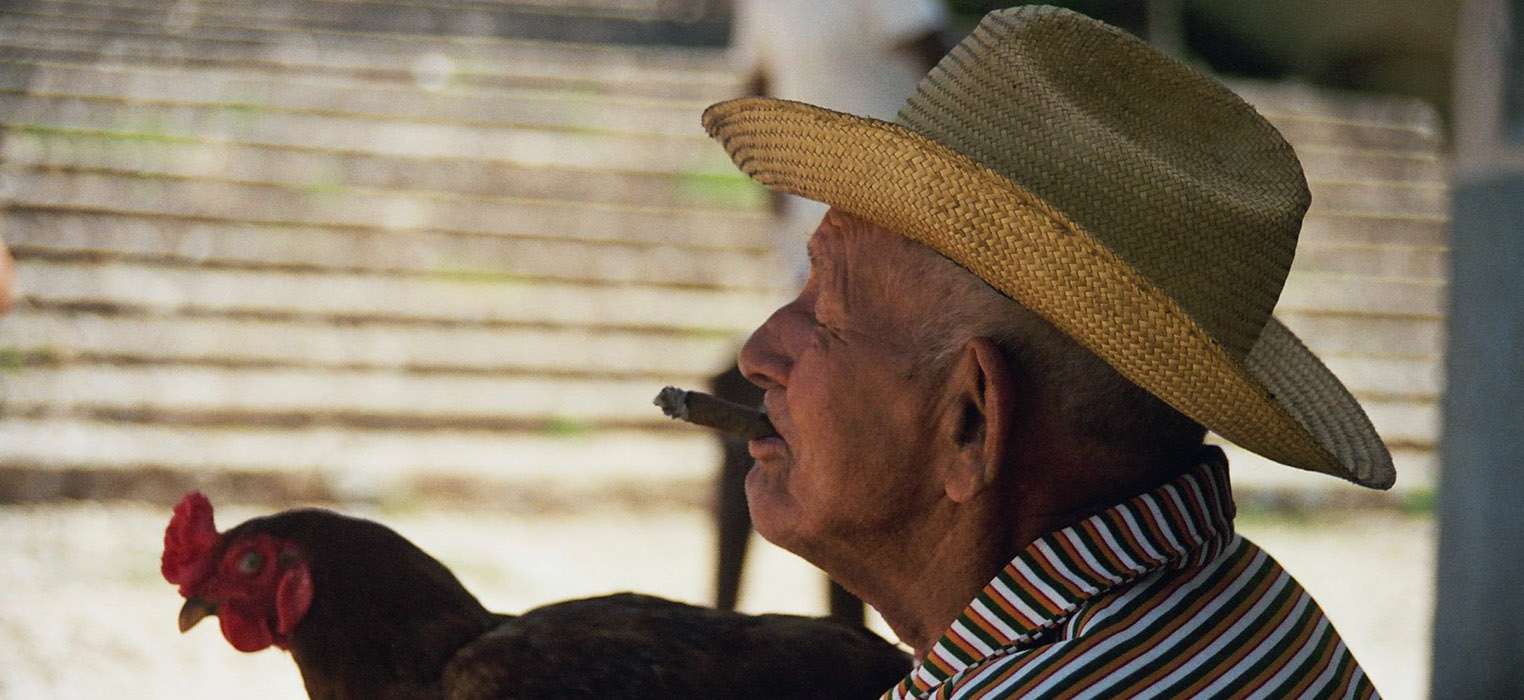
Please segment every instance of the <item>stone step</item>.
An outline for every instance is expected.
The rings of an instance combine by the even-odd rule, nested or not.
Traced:
[[[699,431],[599,431],[576,435],[443,431],[419,432],[325,428],[268,429],[216,428],[133,424],[73,419],[30,419],[9,417],[0,423],[0,465],[24,465],[46,469],[68,469],[85,465],[97,469],[142,469],[149,465],[207,473],[228,470],[248,472],[316,473],[359,491],[355,496],[385,491],[385,486],[420,474],[455,475],[592,484],[629,479],[708,480],[720,455],[714,438]],[[1279,465],[1228,444],[1235,485],[1254,489],[1276,487],[1289,490],[1359,489],[1332,478]],[[1392,450],[1399,476],[1395,489],[1402,491],[1432,487],[1435,455],[1432,449],[1402,445]]]
[[[369,86],[339,87],[346,82],[330,76],[301,77],[290,90],[290,96],[271,97],[288,76],[259,80],[241,66],[236,80],[219,70],[204,80],[195,78],[178,82],[177,88],[163,86],[177,73],[195,76],[200,71],[159,69],[157,74],[135,73],[114,65],[93,80],[75,80],[84,71],[56,69],[58,75],[28,88],[60,100],[67,96],[78,96],[70,105],[90,97],[120,109],[189,109],[199,106],[203,112],[231,112],[246,122],[254,114],[298,110],[300,116],[337,118],[364,116],[394,120],[463,120],[473,124],[497,124],[504,128],[546,128],[600,130],[610,133],[662,134],[704,139],[696,118],[708,101],[732,94],[710,95],[708,99],[658,102],[583,95],[578,99],[548,96],[544,90],[535,91],[535,100],[500,99],[479,89],[462,89],[424,101],[413,96],[425,90],[394,88],[401,98],[391,98],[384,89],[363,96]],[[1299,116],[1284,118],[1279,125],[1296,148],[1314,153],[1336,151],[1317,163],[1314,177],[1350,176],[1338,167],[1386,162],[1410,169],[1412,163],[1425,164],[1433,171],[1435,145],[1415,145],[1408,130],[1376,124],[1351,124]],[[17,70],[10,83],[32,82],[24,68],[33,64],[12,60]],[[218,100],[223,93],[241,96]],[[109,99],[130,97],[130,103]]]
[[[191,318],[27,310],[0,322],[0,337],[11,338],[9,349],[40,365],[69,367],[73,363],[111,362],[155,366],[163,372],[217,370],[294,370],[312,375],[322,369],[373,374],[397,369],[425,379],[433,374],[485,376],[487,384],[506,376],[546,380],[629,377],[645,382],[696,386],[731,359],[737,339],[666,337],[630,332],[597,332],[575,329],[524,329],[430,328],[383,322],[338,325],[302,319]],[[1361,400],[1398,401],[1434,401],[1442,391],[1443,367],[1437,356],[1417,357],[1323,354],[1322,359]]]
[[[1339,273],[1383,277],[1417,278],[1443,280],[1449,277],[1449,254],[1447,249],[1438,247],[1426,247],[1386,244],[1324,244],[1310,242],[1299,246],[1292,269],[1301,272]]]
[[[545,90],[491,90],[467,88],[425,88],[415,84],[326,76],[279,76],[241,69],[185,68],[132,65],[121,66],[11,61],[0,63],[0,90],[41,96],[107,99],[119,102],[124,110],[159,104],[364,116],[393,120],[488,126],[691,136],[702,135],[698,117],[707,102],[583,94]]]
[[[675,13],[614,11],[595,7],[558,8],[547,4],[483,3],[468,8],[418,3],[364,3],[323,0],[272,3],[268,6],[206,2],[188,6],[176,4],[104,3],[81,0],[11,0],[13,11],[128,24],[153,24],[197,32],[210,28],[281,30],[288,31],[317,30],[427,36],[510,37],[556,41],[710,46],[723,45],[729,36],[728,15],[721,12],[721,3],[681,3],[698,11],[695,16],[679,17]]]
[[[89,10],[82,12],[43,7],[19,8],[10,2],[0,10],[0,22],[17,26],[72,27],[83,33],[109,33],[121,36],[156,36],[248,44],[279,44],[291,42],[322,45],[349,53],[371,53],[383,61],[390,55],[406,55],[424,51],[460,51],[489,65],[492,60],[526,59],[529,63],[552,59],[561,64],[580,64],[585,69],[623,64],[628,68],[666,72],[692,77],[696,74],[717,74],[725,71],[723,46],[649,45],[603,41],[595,38],[584,40],[550,40],[525,37],[415,34],[411,37],[400,33],[315,28],[293,28],[282,24],[254,21],[191,21],[166,22],[164,18],[132,17],[129,9],[112,18],[92,17]],[[520,70],[522,66],[502,66],[507,71]],[[113,12],[110,7],[105,7],[98,14]]]
[[[1446,331],[1443,319],[1439,318],[1358,315],[1322,312],[1305,312],[1277,309],[1276,316],[1318,355],[1325,358],[1332,355],[1359,355],[1377,357],[1420,358],[1439,358],[1446,352]]]
[[[326,0],[326,2],[389,9],[397,7],[423,8],[450,11],[467,12],[481,8],[512,7],[526,11],[538,10],[572,15],[585,14],[651,19],[689,18],[710,10],[706,0],[532,0]],[[257,5],[221,2],[212,0],[73,0],[97,6],[147,10],[203,11],[213,8],[229,9],[249,13],[267,13],[277,20],[283,13],[301,9],[308,0],[266,0]]]
[[[1448,187],[1436,185],[1380,182],[1315,182],[1308,183],[1312,198],[1311,210],[1321,213],[1359,213],[1389,216],[1424,217],[1444,218],[1448,216],[1450,204]]]
[[[1438,455],[1433,449],[1418,447],[1399,447],[1391,451],[1398,477],[1390,493],[1375,492],[1323,474],[1287,467],[1227,443],[1224,447],[1231,469],[1231,478],[1236,494],[1273,495],[1307,502],[1307,507],[1324,511],[1358,499],[1387,496],[1400,506],[1403,494],[1431,492],[1436,485]],[[1222,444],[1221,439],[1213,436],[1215,442]]]
[[[1395,455],[1414,456],[1432,452],[1437,445],[1439,424],[1437,403],[1404,399],[1388,400],[1360,397],[1360,402],[1382,440]],[[1219,442],[1223,440],[1214,434],[1208,439]],[[1233,477],[1237,481],[1237,471]]]
[[[152,420],[254,424],[300,420],[363,425],[372,424],[445,428],[453,426],[522,426],[551,422],[550,429],[563,424],[582,430],[603,424],[667,427],[671,422],[651,402],[666,382],[652,378],[572,377],[318,368],[212,367],[185,365],[126,365],[82,363],[57,366],[22,365],[9,370],[0,380],[7,415],[91,415],[99,413],[145,415]]]
[[[314,188],[347,185],[461,191],[488,194],[510,193],[522,181],[519,191],[562,198],[579,198],[592,187],[584,182],[602,183],[614,192],[594,192],[592,199],[619,201],[623,190],[639,186],[631,181],[646,173],[605,172],[591,164],[577,164],[589,170],[564,173],[552,163],[538,162],[522,168],[508,161],[481,160],[454,154],[450,157],[313,150],[295,144],[265,145],[277,140],[295,141],[271,135],[275,128],[214,137],[205,142],[191,141],[194,127],[181,125],[172,137],[165,137],[161,127],[152,132],[120,131],[75,132],[66,129],[30,128],[23,124],[65,124],[72,128],[142,127],[161,116],[157,109],[133,106],[118,110],[86,101],[15,95],[0,98],[0,117],[23,126],[12,127],[5,146],[6,159],[18,163],[111,168],[190,177],[220,177]],[[1314,181],[1312,185],[1316,214],[1335,214],[1338,210],[1407,216],[1446,216],[1449,191],[1444,187],[1377,182],[1338,183]],[[755,208],[766,202],[764,192],[733,170],[716,169],[711,172],[684,174],[659,173],[662,183],[648,183],[634,194],[645,195],[665,184],[672,205]],[[208,128],[226,134],[230,128],[209,123]],[[81,115],[80,105],[95,116]],[[240,145],[239,140],[262,145]]]
[[[788,284],[776,261],[765,252],[737,250],[694,250],[676,246],[601,243],[423,231],[402,232],[373,228],[257,224],[234,220],[159,217],[101,211],[42,209],[14,205],[5,212],[2,230],[16,257],[62,260],[133,260],[186,265],[384,273],[421,278],[577,282],[778,291]]]
[[[1321,358],[1329,368],[1358,398],[1390,401],[1411,400],[1427,402],[1437,401],[1443,391],[1445,366],[1438,356],[1416,358],[1336,355],[1326,355]]]
[[[485,477],[551,480],[570,485],[634,479],[710,479],[719,458],[718,442],[706,431],[681,427],[660,431],[609,430],[575,434],[563,432],[524,433],[446,430],[428,431],[370,430],[319,426],[291,428],[204,427],[123,423],[73,418],[32,419],[7,416],[0,423],[0,465],[52,468],[138,469],[152,467],[210,472],[222,470],[316,473],[362,492],[385,491],[385,484],[416,475],[474,475]]]
[[[443,324],[458,326],[532,326],[663,331],[728,338],[751,331],[779,305],[778,295],[757,292],[697,290],[643,286],[599,286],[490,280],[410,279],[378,274],[212,269],[119,261],[90,264],[24,260],[16,265],[22,301],[54,307],[97,308],[164,315],[184,313],[262,318],[302,318],[352,321],[361,320]]]
[[[1437,131],[1428,127],[1365,119],[1348,119],[1339,115],[1293,110],[1267,114],[1298,149],[1325,147],[1356,148],[1433,155],[1442,145]],[[649,77],[656,81],[680,82],[698,75],[709,86],[705,88],[690,81],[687,89],[677,86],[639,86],[642,77],[619,73],[625,64],[615,59],[602,79],[611,86],[586,85],[599,79],[568,74],[564,64],[577,62],[578,56],[557,55],[555,62],[532,75],[523,75],[530,69],[520,69],[520,86],[546,80],[581,81],[581,88],[602,92],[609,90],[711,101],[741,93],[743,79],[726,68],[719,51],[695,57],[687,75],[673,81],[680,71]],[[197,30],[198,42],[222,42],[245,48],[219,52],[214,45],[180,50],[179,54],[198,57],[199,64],[205,65],[209,57],[249,51],[248,46],[254,44],[256,56],[246,56],[229,64],[248,68],[253,63],[264,63],[259,67],[267,70],[280,64],[272,65],[267,44],[283,38],[264,34],[263,41],[249,37],[258,30],[241,29],[236,32]],[[354,71],[366,66],[356,64],[377,60],[375,43],[384,39],[369,35],[361,38],[341,36],[332,41],[324,35],[322,50],[332,58],[317,68]],[[454,84],[513,84],[500,73],[483,76],[469,65],[500,66],[502,61],[455,59],[439,51],[456,49],[452,45],[435,50],[444,61],[433,60]],[[134,37],[152,36],[150,27],[123,34],[121,26],[98,28],[128,42],[117,42],[113,50],[142,59],[153,57],[154,48],[127,46]],[[65,58],[68,51],[88,51],[90,47],[64,43],[47,45],[9,40],[0,24],[0,45],[54,50],[53,59]],[[396,61],[379,68],[389,79],[406,78],[410,72],[421,72],[415,57],[412,62]],[[50,28],[47,23],[59,19],[29,14],[15,17],[5,24],[24,26],[33,32]],[[81,18],[65,18],[72,32],[88,32]],[[342,40],[372,42],[364,47],[344,52],[347,47]],[[184,41],[178,37],[166,34],[164,41]],[[576,83],[566,82],[568,90]],[[299,57],[309,63],[311,58]]]
[[[253,114],[197,107],[131,108],[96,101],[0,95],[0,123],[115,132],[115,143],[97,152],[90,139],[53,147],[47,142],[65,135],[46,132],[16,140],[17,162],[96,166],[207,178],[223,167],[258,177],[267,160],[316,159],[314,154],[291,156],[291,149],[273,156],[245,148],[221,152],[215,147],[166,142],[163,137],[196,137],[244,144],[301,147],[310,128],[321,134],[345,134],[324,145],[363,156],[444,162],[457,158],[505,169],[494,160],[537,168],[610,169],[629,172],[657,171],[693,183],[689,190],[696,199],[712,193],[713,205],[739,200],[760,203],[764,195],[740,178],[708,140],[676,139],[662,158],[642,158],[661,149],[665,139],[630,136],[577,134],[351,120],[347,118],[268,112]],[[1313,183],[1313,214],[1338,216],[1345,214],[1440,218],[1448,215],[1448,188],[1390,183]],[[309,189],[335,188],[348,180],[340,164],[309,171],[285,171],[282,181]],[[476,151],[463,131],[479,133],[486,142]],[[433,138],[431,145],[417,140],[404,145],[393,138]],[[583,148],[606,148],[592,153]]]
[[[604,168],[582,169],[544,165],[522,165],[506,161],[358,153],[299,146],[244,145],[223,140],[188,137],[150,138],[141,134],[68,130],[24,125],[7,128],[0,124],[4,138],[0,153],[9,164],[63,168],[92,169],[270,184],[302,189],[333,190],[347,188],[432,191],[549,200],[633,204],[661,208],[698,208],[734,211],[761,209],[768,203],[767,192],[736,171],[722,174],[625,172]]]
[[[1443,122],[1438,112],[1433,106],[1418,98],[1334,89],[1299,82],[1283,81],[1270,82],[1229,78],[1224,82],[1248,102],[1262,112],[1282,114],[1308,114],[1331,115],[1347,120],[1400,124],[1411,129],[1439,133],[1443,131]]]
[[[1229,79],[1226,84],[1274,123],[1304,119],[1334,123],[1378,125],[1384,128],[1410,132],[1413,138],[1423,140],[1435,148],[1442,147],[1444,128],[1438,110],[1417,98],[1333,90],[1299,83],[1283,82],[1272,83]]]
[[[1339,244],[1400,245],[1436,248],[1449,248],[1449,224],[1448,213],[1443,216],[1414,216],[1385,213],[1380,214],[1330,211],[1315,208],[1304,218],[1299,245],[1318,244]]]
[[[57,36],[59,28],[25,29],[19,32],[0,20],[0,59],[14,63],[102,64],[117,67],[151,66],[167,69],[237,70],[280,77],[293,76],[305,79],[327,78],[338,81],[364,81],[378,84],[415,85],[427,90],[528,91],[707,104],[743,93],[740,80],[729,75],[709,80],[693,80],[681,73],[635,72],[617,66],[596,71],[574,68],[562,70],[550,64],[517,73],[494,72],[494,62],[471,63],[439,52],[420,53],[408,59],[393,58],[373,67],[366,62],[374,55],[358,51],[338,56],[333,49],[319,49],[292,42],[282,46],[260,45],[227,52],[214,43],[179,37],[122,38],[107,35]]]
[[[1427,318],[1442,318],[1445,312],[1446,285],[1438,280],[1383,278],[1325,273],[1291,272],[1276,309],[1282,312],[1309,311],[1326,313]]]
[[[1433,449],[1437,444],[1440,432],[1439,405],[1437,401],[1421,401],[1401,398],[1393,399],[1379,399],[1368,397],[1357,397],[1383,441],[1391,448],[1414,448]]]
[[[0,172],[10,202],[23,206],[268,223],[377,228],[393,231],[438,231],[518,237],[752,251],[768,251],[772,232],[771,218],[764,214],[727,214],[723,212],[469,196],[438,193],[351,189],[334,192],[318,187],[309,190],[198,179],[138,176],[128,173],[42,169],[5,165]]]
[[[1362,131],[1367,137],[1361,145],[1387,149],[1387,145],[1420,146],[1436,152],[1443,148],[1443,121],[1433,106],[1414,98],[1346,92],[1292,82],[1259,82],[1230,79],[1227,84],[1282,131],[1289,131],[1285,138],[1299,149],[1308,141],[1308,137],[1322,132],[1311,125],[1330,127],[1371,127]]]
[[[1381,123],[1354,122],[1312,115],[1289,115],[1267,114],[1268,119],[1295,149],[1309,149],[1321,147],[1335,147],[1353,149],[1370,149],[1396,153],[1437,154],[1444,144],[1435,133]]]
[[[330,21],[344,14],[365,11],[377,12],[455,14],[478,25],[490,25],[490,17],[482,17],[484,13],[507,10],[561,16],[572,20],[582,17],[618,18],[649,21],[678,20],[694,21],[723,15],[728,8],[718,7],[710,0],[424,0],[265,0],[257,4],[203,0],[54,0],[50,2],[21,2],[16,6],[42,9],[51,6],[68,6],[96,12],[130,12],[147,13],[159,19],[184,21],[186,14],[201,18],[231,19],[272,23],[291,22],[307,17]]]
[[[1296,149],[1297,155],[1302,164],[1306,177],[1313,182],[1398,182],[1416,185],[1446,185],[1449,179],[1449,162],[1441,155],[1414,152],[1343,148],[1323,146],[1310,146]]]
[[[20,60],[0,64],[0,88],[47,96],[117,98],[136,103],[167,103],[373,116],[404,120],[447,121],[455,123],[689,135],[698,134],[698,116],[708,101],[659,100],[526,89],[509,91],[443,87],[430,89],[411,84],[330,76],[279,76],[237,68],[182,68],[136,65],[65,64]],[[1311,181],[1444,183],[1448,164],[1435,154],[1309,146],[1298,152]]]
[[[1298,112],[1270,114],[1272,119],[1294,145],[1303,150],[1326,148],[1377,150],[1390,155],[1417,154],[1431,158],[1442,144],[1433,130],[1376,121],[1349,120],[1322,114]],[[722,88],[689,95],[696,101],[709,101],[740,93],[740,79],[720,69],[707,73],[714,84]],[[608,82],[624,84],[638,81],[638,77],[611,74],[607,78]],[[540,72],[539,77],[552,76],[567,73],[559,65]],[[200,51],[188,51],[190,55],[206,57],[215,53],[208,48]],[[412,66],[392,65],[388,69],[394,72],[410,70]],[[250,65],[245,61],[230,64],[245,69]],[[6,40],[0,31],[0,44],[15,44]],[[721,62],[710,60],[709,66],[724,66]],[[646,94],[650,91],[636,90],[637,94]],[[347,67],[356,68],[352,59]],[[54,58],[64,57],[55,53]]]
[[[219,38],[162,31],[153,27],[126,27],[71,18],[8,13],[0,7],[0,58],[87,63],[214,67],[287,74],[348,76],[411,83],[429,87],[537,88],[596,94],[613,94],[710,102],[742,93],[743,80],[725,67],[720,51],[518,41],[473,41],[400,36],[265,32],[252,39]]]
[[[204,366],[403,371],[416,374],[441,373],[567,377],[639,379],[647,383],[699,386],[733,361],[739,340],[732,338],[569,328],[500,328],[436,327],[380,321],[337,324],[315,320],[162,316],[23,308],[0,320],[0,334],[7,352],[36,364],[111,363]]]
[[[324,149],[379,155],[501,161],[528,166],[554,166],[586,169],[605,168],[619,171],[729,175],[735,170],[723,152],[695,127],[692,137],[508,127],[486,127],[400,121],[364,117],[272,111],[237,107],[204,107],[166,104],[134,105],[113,100],[45,97],[10,94],[0,96],[0,123],[108,132],[149,140],[181,137],[259,145],[310,147],[319,143]]]
[[[1437,444],[1439,433],[1439,418],[1438,403],[1434,401],[1398,398],[1357,397],[1380,437],[1390,450],[1399,453],[1422,453],[1432,451]],[[1213,435],[1212,440],[1221,442],[1221,438]]]

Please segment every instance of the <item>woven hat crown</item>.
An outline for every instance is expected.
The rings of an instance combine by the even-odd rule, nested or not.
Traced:
[[[1242,358],[1252,348],[1278,299],[1295,251],[1301,219],[1311,200],[1299,162],[1280,134],[1242,99],[1214,81],[1166,57],[1123,31],[1055,7],[1025,7],[991,14],[923,79],[896,121],[975,160],[1044,199],[1164,290],[1233,355]]]

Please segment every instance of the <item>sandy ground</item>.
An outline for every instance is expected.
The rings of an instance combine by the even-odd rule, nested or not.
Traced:
[[[0,698],[302,698],[295,666],[277,650],[242,655],[224,643],[214,625],[203,625],[183,637],[174,630],[179,598],[159,577],[157,565],[167,506],[63,504],[0,509],[0,664]],[[345,509],[383,520],[447,563],[492,608],[510,612],[559,599],[624,590],[642,591],[702,603],[710,596],[712,535],[705,514],[697,510],[596,512],[537,516],[448,511]],[[1239,528],[1282,561],[1322,604],[1386,698],[1424,698],[1427,683],[1434,530],[1428,518],[1368,513],[1306,520],[1242,517]],[[807,564],[759,541],[743,592],[745,610],[817,613],[824,610],[823,582]],[[260,511],[232,507],[217,518],[224,528]]]

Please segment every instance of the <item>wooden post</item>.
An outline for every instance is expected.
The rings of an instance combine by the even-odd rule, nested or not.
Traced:
[[[1448,360],[1438,501],[1439,543],[1431,694],[1436,698],[1524,698],[1524,57],[1517,42],[1524,38],[1524,0],[1468,0],[1463,10],[1457,44],[1456,169],[1453,184],[1452,275]]]

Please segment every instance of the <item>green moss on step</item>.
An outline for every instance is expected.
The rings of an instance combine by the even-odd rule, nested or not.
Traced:
[[[680,175],[678,181],[678,191],[683,198],[691,203],[707,206],[748,209],[761,208],[767,204],[768,194],[765,189],[748,178],[738,175],[695,172],[688,172]]]
[[[587,435],[591,430],[591,426],[582,421],[568,417],[558,416],[549,419],[541,426],[540,432],[547,436],[567,438],[581,437]]]

